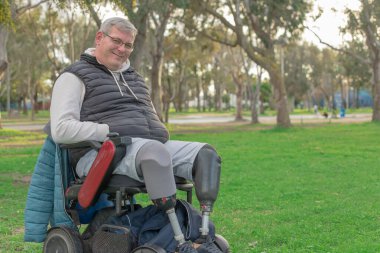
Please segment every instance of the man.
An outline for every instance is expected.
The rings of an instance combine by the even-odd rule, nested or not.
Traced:
[[[136,28],[128,20],[121,18],[110,18],[103,22],[95,37],[95,48],[87,49],[79,61],[66,68],[56,81],[53,90],[51,108],[51,134],[55,142],[68,144],[87,140],[104,141],[110,132],[116,132],[123,136],[132,136],[132,144],[127,147],[126,155],[115,169],[114,173],[126,175],[138,181],[145,182],[149,196],[155,205],[168,213],[179,248],[179,252],[197,252],[189,243],[185,242],[184,237],[178,226],[178,222],[174,212],[176,189],[174,175],[194,181],[196,193],[201,205],[203,219],[200,231],[205,239],[208,234],[208,219],[219,190],[220,168],[220,158],[212,147],[204,143],[175,141],[170,141],[168,131],[158,118],[152,104],[148,89],[145,84],[143,78],[131,67],[128,59],[133,50],[133,45],[137,32]],[[79,176],[86,176],[96,155],[96,151],[85,152],[71,151],[71,157],[76,165],[76,171]],[[221,252],[212,249],[204,252]]]

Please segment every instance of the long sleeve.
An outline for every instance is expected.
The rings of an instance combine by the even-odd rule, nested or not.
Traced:
[[[85,91],[85,87],[82,81],[78,77],[71,73],[63,73],[56,81],[53,90],[50,109],[51,125],[51,131],[53,140],[57,143],[65,143],[65,144],[78,142],[86,140],[104,141],[109,131],[109,126],[106,124],[100,124],[92,122],[80,122],[80,113]]]

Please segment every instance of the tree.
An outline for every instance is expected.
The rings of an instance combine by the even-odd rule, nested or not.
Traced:
[[[348,9],[349,21],[347,28],[353,36],[353,39],[357,39],[359,34],[364,35],[365,39],[365,43],[367,47],[369,55],[369,59],[363,62],[368,62],[372,70],[372,77],[373,87],[372,91],[373,95],[373,108],[372,121],[380,121],[380,2],[375,0],[361,0],[361,9],[359,12],[349,11]]]
[[[42,76],[46,77],[45,73],[49,73],[49,65],[44,56],[45,56],[44,48],[40,46],[35,46],[40,44],[36,31],[32,28],[38,20],[41,15],[40,9],[29,10],[27,14],[20,17],[15,27],[15,31],[10,34],[10,39],[12,43],[9,46],[9,54],[12,64],[11,66],[14,70],[11,78],[15,84],[19,84],[20,101],[23,100],[24,109],[24,113],[26,113],[26,99],[29,99],[31,106],[31,120],[35,119],[36,104],[38,96],[38,91],[41,87],[42,81]]]
[[[335,95],[338,86],[341,80],[340,75],[341,77],[341,68],[336,64],[337,60],[337,53],[329,48],[322,49],[322,78],[319,87],[323,93],[327,102],[327,106],[328,110],[332,112],[332,116],[335,117],[336,115],[336,110],[335,105],[336,107]]]
[[[277,125],[285,127],[290,127],[290,120],[287,105],[287,97],[285,87],[280,68],[275,56],[275,49],[283,37],[289,41],[296,38],[302,29],[302,24],[309,9],[310,5],[307,1],[299,0],[292,1],[288,0],[284,1],[267,0],[257,1],[252,0],[236,1],[229,0],[221,1],[192,1],[194,9],[200,18],[202,18],[202,22],[198,22],[198,29],[202,30],[206,20],[212,24],[217,23],[225,28],[224,36],[217,36],[221,33],[207,33],[203,32],[203,34],[211,39],[227,45],[234,46],[238,45],[243,48],[249,58],[263,68],[268,72],[274,89],[277,114]]]
[[[305,59],[306,57],[305,67],[306,75],[308,80],[307,101],[307,106],[310,111],[315,104],[319,105],[318,93],[320,93],[318,88],[321,84],[321,81],[323,72],[323,68],[322,57],[320,49],[317,46],[305,44],[304,46],[308,49],[305,52]]]
[[[152,20],[151,33],[151,39],[153,40],[152,47],[150,51],[152,61],[151,72],[151,93],[152,101],[158,116],[162,122],[163,121],[162,108],[162,84],[161,86],[162,78],[162,73],[164,56],[164,34],[166,30],[168,22],[171,16],[174,9],[173,5],[166,1],[155,1],[156,6],[152,9],[156,9],[150,13],[150,19]]]
[[[33,8],[37,7],[41,4],[49,0],[41,0],[37,2],[33,2],[29,1],[25,4],[23,1],[20,5],[15,5],[15,1],[11,0],[3,0],[0,4],[0,89],[1,87],[2,81],[4,77],[8,67],[8,63],[7,44],[9,33],[9,29],[13,27],[15,18],[16,19],[26,11]],[[9,78],[9,70],[8,75],[7,85],[10,85]],[[1,127],[1,113],[0,115],[0,129]],[[10,90],[10,87],[7,87],[7,90]],[[6,105],[9,106],[9,100]],[[7,109],[9,113],[9,108],[7,108]]]
[[[242,121],[243,119],[243,113],[242,115],[243,108],[242,104],[243,98],[243,91],[246,83],[247,77],[244,67],[244,61],[242,60],[242,56],[240,50],[240,48],[237,48],[237,50],[232,50],[232,48],[229,48],[228,53],[229,51],[229,58],[231,61],[231,65],[225,67],[228,72],[232,77],[235,85],[236,103],[236,108],[235,121]]]
[[[307,92],[309,88],[307,77],[307,53],[307,46],[303,45],[299,45],[295,43],[292,43],[287,46],[285,57],[285,69],[284,73],[285,77],[285,84],[287,92],[289,99],[289,109],[293,110],[295,103],[301,101]]]
[[[154,9],[154,1],[144,0],[113,0],[112,2],[118,3],[121,8],[125,13],[138,30],[138,33],[135,39],[134,48],[134,52],[131,54],[130,59],[132,65],[136,70],[140,70],[141,66],[142,60],[145,54],[146,48],[147,32],[149,27],[148,18],[149,20],[149,15]]]
[[[176,112],[182,112],[184,107],[185,101],[188,95],[188,90],[191,80],[195,78],[191,73],[193,67],[197,60],[196,54],[199,54],[198,48],[192,43],[172,29],[170,29],[169,34],[166,38],[165,44],[173,46],[165,47],[165,70],[164,79],[166,80],[163,84],[166,107],[165,114],[167,114],[169,109],[169,104],[167,103],[173,102],[174,108]]]
[[[8,64],[7,49],[6,49],[9,31],[9,28],[12,28],[16,19],[28,10],[32,9],[37,7],[43,3],[49,0],[41,0],[37,2],[26,1],[28,2],[22,1],[18,4],[13,0],[5,0],[0,3],[0,81],[4,73],[7,68]]]
[[[353,88],[354,92],[354,96],[352,104],[355,108],[359,108],[359,90],[363,88],[371,88],[367,86],[371,81],[371,70],[367,64],[363,64],[358,60],[356,58],[344,53],[339,53],[338,60],[344,71],[343,75],[347,84],[347,86]],[[350,41],[348,45],[347,49],[352,52],[356,52],[356,54],[361,55],[362,58],[367,58],[368,56],[367,52],[363,43],[356,41]],[[349,98],[348,92],[342,92],[343,95],[344,93],[345,101],[348,102]]]
[[[344,33],[351,35],[351,41],[358,43],[362,42],[366,45],[368,57],[364,57],[362,52],[356,52],[348,49],[353,49],[355,48],[344,46],[340,48],[335,47],[330,44],[323,41],[316,33],[312,31],[318,38],[321,43],[335,50],[349,55],[370,68],[372,73],[372,84],[373,106],[372,121],[380,121],[380,2],[375,0],[361,0],[361,7],[358,11],[347,9],[346,12],[348,19],[347,25],[340,30]]]

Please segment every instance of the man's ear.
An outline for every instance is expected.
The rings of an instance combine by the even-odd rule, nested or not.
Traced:
[[[96,34],[95,39],[95,44],[98,45],[100,43],[104,36],[103,32],[98,31]]]

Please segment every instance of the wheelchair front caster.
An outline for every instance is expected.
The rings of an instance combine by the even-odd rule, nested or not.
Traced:
[[[49,230],[47,236],[44,242],[43,249],[43,253],[83,253],[83,244],[79,233],[71,228],[65,227],[54,227]]]
[[[219,249],[224,253],[230,253],[230,247],[228,241],[222,236],[218,234],[215,235],[215,240],[214,242]]]
[[[131,253],[167,253],[166,250],[165,250],[158,246],[154,245],[143,245],[145,246],[140,246],[134,249]]]

